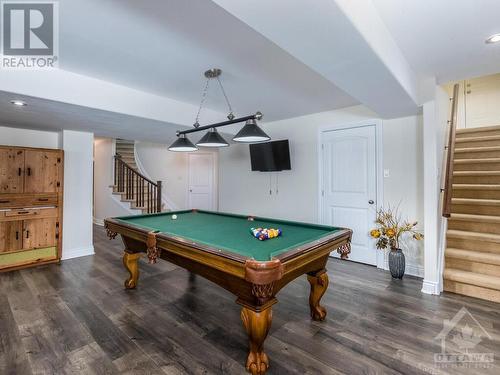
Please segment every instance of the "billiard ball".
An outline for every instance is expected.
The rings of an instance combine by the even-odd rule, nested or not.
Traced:
[[[173,214],[175,215],[172,215],[172,219],[175,220],[177,219],[177,215]]]

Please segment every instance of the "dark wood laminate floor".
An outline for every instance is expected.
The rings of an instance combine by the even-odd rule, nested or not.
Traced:
[[[232,295],[200,277],[193,278],[184,270],[162,261],[156,265],[148,265],[142,260],[139,287],[134,291],[125,291],[122,286],[126,273],[121,263],[122,245],[120,240],[108,241],[101,227],[95,227],[95,255],[63,262],[61,266],[55,265],[0,274],[0,374],[245,374],[243,366],[247,353],[247,341],[239,317],[240,309]],[[328,312],[327,322],[314,322],[309,319],[308,302],[309,286],[304,276],[293,282],[278,295],[279,302],[274,308],[272,329],[264,345],[272,363],[268,374],[441,374],[498,374],[500,357],[500,305],[450,294],[439,297],[420,294],[421,280],[409,277],[401,281],[391,281],[389,273],[359,264],[331,260],[329,264],[330,286],[322,301]],[[435,366],[434,353],[441,352],[440,341],[433,338],[443,329],[443,320],[450,319],[464,306],[491,336],[483,338],[470,352],[495,354],[495,360],[490,368],[440,368]]]

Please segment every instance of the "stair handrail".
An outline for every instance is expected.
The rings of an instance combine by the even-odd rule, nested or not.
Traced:
[[[132,199],[135,203],[135,207],[144,207],[148,213],[161,212],[162,206],[162,181],[155,182],[138,172],[123,160],[121,154],[116,154],[114,157],[114,184],[116,191],[125,194],[125,199]]]
[[[449,99],[452,101],[450,121],[448,121],[449,125],[449,132],[448,143],[446,147],[447,153],[444,188],[442,216],[448,218],[451,216],[452,194],[452,189],[454,166],[454,159],[456,135],[458,104],[459,88],[459,84],[455,84],[453,90],[453,97]]]

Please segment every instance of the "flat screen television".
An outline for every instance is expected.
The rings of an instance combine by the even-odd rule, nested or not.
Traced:
[[[250,144],[250,149],[251,165],[252,171],[270,172],[275,171],[290,170],[291,168],[289,146],[289,140],[281,140],[279,141],[275,141],[262,143]]]

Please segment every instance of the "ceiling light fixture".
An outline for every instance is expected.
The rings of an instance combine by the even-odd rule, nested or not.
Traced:
[[[217,132],[216,128],[211,128],[200,140],[200,141],[196,143],[196,146],[201,147],[225,147],[229,146],[229,143]]]
[[[202,95],[202,97],[193,127],[187,130],[176,132],[178,138],[169,148],[170,151],[181,151],[186,152],[198,150],[197,146],[204,147],[226,147],[230,144],[217,132],[216,128],[242,122],[246,122],[245,126],[238,133],[233,139],[235,141],[249,143],[270,140],[270,137],[257,126],[256,120],[261,120],[263,116],[261,112],[257,112],[253,115],[236,118],[222,83],[219,78],[222,72],[221,69],[215,68],[206,71],[204,74],[206,81]],[[216,79],[227,104],[229,112],[227,121],[217,123],[204,126],[200,126],[199,119],[204,104],[207,98],[210,82],[211,79]],[[197,142],[196,146],[190,142],[186,135],[195,132],[203,131],[208,129],[208,132]]]
[[[11,100],[10,102],[12,105],[21,107],[23,106],[27,106],[27,103],[21,100]]]
[[[252,143],[268,141],[271,139],[256,123],[255,119],[247,120],[245,126],[237,133],[233,139],[233,141],[243,143]]]
[[[500,33],[492,35],[486,39],[485,43],[488,44],[492,44],[500,42]]]
[[[170,146],[168,150],[170,151],[179,152],[189,152],[196,151],[199,149],[185,136],[187,135],[183,134],[178,136],[177,140]]]

